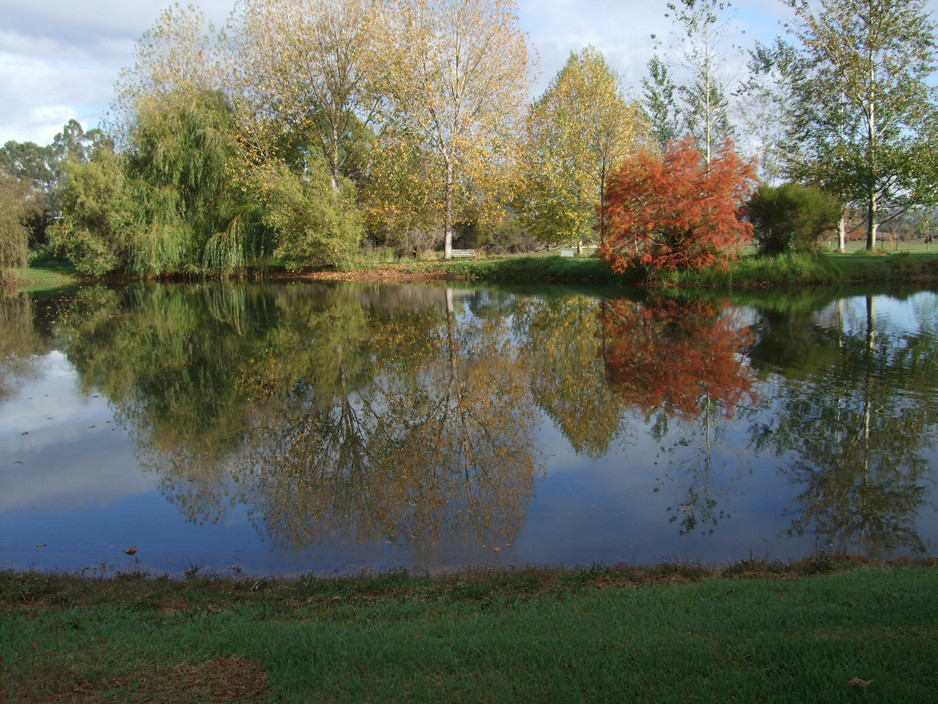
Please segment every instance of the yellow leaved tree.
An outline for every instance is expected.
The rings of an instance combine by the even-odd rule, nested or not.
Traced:
[[[435,157],[435,168],[425,175],[434,181],[440,194],[445,258],[451,257],[454,222],[468,209],[490,215],[497,204],[493,195],[506,182],[530,79],[531,58],[525,34],[518,28],[513,0],[388,0],[382,4],[381,21],[386,53],[380,85],[388,104],[384,125],[398,135],[406,135]]]
[[[322,159],[328,169],[334,191],[338,192],[354,134],[361,122],[367,122],[377,103],[370,78],[374,51],[374,4],[368,0],[242,0],[232,15],[228,30],[227,48],[230,61],[233,99],[242,123],[245,146],[259,164],[286,159],[294,168],[315,159]]]
[[[617,76],[599,50],[589,46],[572,55],[531,109],[526,120],[525,143],[521,165],[524,173],[517,199],[523,222],[540,241],[550,244],[564,244],[593,239],[595,229],[602,243],[605,229],[601,217],[608,175],[622,159],[650,140],[650,127],[639,104],[626,99]]]

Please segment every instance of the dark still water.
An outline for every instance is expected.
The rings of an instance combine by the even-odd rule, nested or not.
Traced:
[[[938,296],[933,292],[842,297],[829,293],[802,293],[733,302],[506,293],[483,288],[313,285],[88,287],[56,299],[0,297],[0,568],[109,572],[133,569],[177,576],[194,567],[212,573],[257,575],[346,574],[393,568],[435,572],[470,566],[637,564],[679,561],[725,564],[747,559],[791,560],[821,552],[884,557],[938,555]]]

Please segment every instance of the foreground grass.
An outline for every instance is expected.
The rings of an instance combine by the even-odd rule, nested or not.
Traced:
[[[933,701],[938,684],[938,566],[934,562],[891,566],[817,559],[789,567],[744,564],[722,570],[669,566],[651,570],[599,568],[583,572],[531,571],[457,575],[433,579],[394,574],[343,580],[231,581],[194,578],[180,582],[129,575],[101,581],[37,574],[0,573],[0,700],[7,702],[430,702],[735,701],[910,702]]]

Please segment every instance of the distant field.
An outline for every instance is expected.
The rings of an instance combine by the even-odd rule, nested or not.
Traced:
[[[902,241],[884,240],[880,240],[877,244],[877,249],[881,249],[888,252],[900,251],[909,252],[938,252],[938,243],[925,244],[922,240],[906,240]],[[846,246],[846,251],[850,253],[862,250],[866,247],[865,241],[849,241]],[[828,245],[836,250],[836,240]]]

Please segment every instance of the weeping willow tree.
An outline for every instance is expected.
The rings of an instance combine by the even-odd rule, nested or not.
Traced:
[[[83,274],[96,275],[118,272],[139,275],[226,273],[261,264],[273,248],[271,229],[264,224],[260,203],[238,181],[239,146],[234,132],[231,110],[220,93],[199,89],[182,89],[163,94],[140,96],[129,134],[127,149],[117,152],[112,145],[102,145],[87,163],[70,165],[62,190],[62,220],[53,230],[53,243]]]
[[[239,157],[239,146],[235,136],[231,110],[221,93],[204,90],[180,90],[159,97],[145,96],[138,101],[137,117],[131,132],[132,149],[128,157],[128,175],[144,186],[144,213],[142,226],[134,233],[127,269],[136,274],[153,274],[167,272],[229,271],[257,262],[270,249],[269,234],[263,223],[257,202],[237,186],[234,164]]]
[[[29,233],[25,223],[26,218],[37,208],[30,199],[28,186],[0,170],[0,281],[2,281],[3,270],[8,267],[21,267],[26,265]]]

